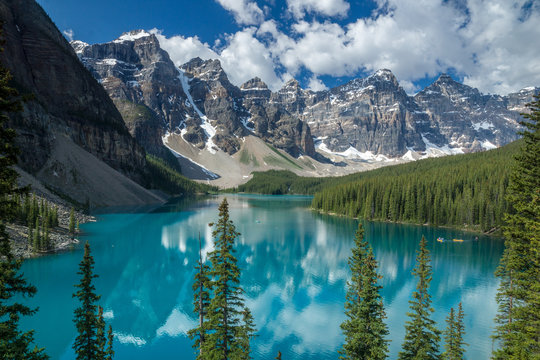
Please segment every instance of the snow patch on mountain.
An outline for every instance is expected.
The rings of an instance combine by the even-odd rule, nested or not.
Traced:
[[[178,69],[179,73],[178,77],[181,82],[183,90],[187,97],[191,106],[197,113],[201,120],[201,127],[204,131],[207,137],[206,147],[210,153],[215,154],[217,146],[215,144],[212,140],[216,133],[216,129],[212,126],[209,119],[199,109],[194,102],[190,92],[189,78],[187,77],[182,69]]]
[[[486,150],[490,150],[495,149],[498,147],[492,143],[488,140],[484,140],[486,141],[482,142],[482,147]]]
[[[393,160],[381,154],[375,155],[371,151],[361,152],[352,146],[351,146],[346,150],[342,152],[335,152],[329,149],[326,144],[322,140],[322,138],[317,138],[314,145],[319,150],[331,155],[340,156],[349,159],[359,159],[367,161],[384,162],[392,161]]]
[[[147,32],[143,30],[139,30],[137,31],[133,31],[126,33],[122,34],[119,38],[113,41],[115,43],[121,43],[127,41],[132,41],[145,37],[150,36],[150,33]]]
[[[435,157],[439,157],[449,155],[464,154],[464,151],[460,148],[452,148],[447,144],[441,147],[436,145],[437,144],[432,143],[426,138],[425,134],[421,134],[422,139],[425,144],[426,148],[425,155],[421,158]]]
[[[480,131],[478,130],[482,129],[488,130],[495,127],[493,124],[493,123],[487,121],[483,121],[479,123],[472,123],[472,127],[473,127],[475,131]]]

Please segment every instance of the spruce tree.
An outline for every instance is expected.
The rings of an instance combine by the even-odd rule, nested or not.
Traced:
[[[235,359],[245,359],[250,356],[243,351],[246,347],[237,335],[244,334],[242,338],[251,338],[254,334],[254,326],[242,323],[242,317],[245,309],[242,289],[240,285],[240,272],[235,255],[234,245],[236,238],[240,235],[236,230],[232,220],[230,220],[227,200],[225,198],[219,207],[219,218],[216,224],[208,224],[214,227],[213,235],[215,242],[214,250],[208,254],[211,266],[210,272],[212,292],[207,314],[208,320],[208,330],[201,348],[205,359],[218,359],[222,360]]]
[[[97,350],[96,359],[104,359],[106,350],[106,343],[107,341],[105,331],[105,327],[106,325],[103,316],[103,308],[100,306],[98,306],[98,310],[96,330],[96,342]]]
[[[16,165],[18,152],[15,146],[15,131],[7,127],[7,113],[21,110],[21,105],[17,98],[17,92],[9,86],[11,77],[8,71],[0,65],[0,356],[4,359],[29,360],[49,358],[42,349],[32,346],[33,341],[33,331],[24,332],[19,329],[19,321],[21,316],[28,316],[34,314],[37,309],[32,309],[19,302],[14,301],[14,297],[31,297],[35,295],[36,288],[28,284],[19,272],[22,262],[13,255],[5,223],[12,220],[14,216],[14,198],[26,192],[27,188],[18,188],[17,183],[17,173],[12,167]]]
[[[374,257],[371,247],[363,237],[364,231],[360,223],[354,239],[355,244],[352,250],[352,254],[349,260],[349,265],[352,275],[351,280],[348,284],[345,307],[345,313],[347,318],[341,325],[345,338],[345,343],[340,351],[341,359],[386,359],[388,351],[388,342],[385,338],[389,333],[384,320],[386,316],[379,291],[383,288],[377,283],[382,277],[376,273],[377,263]]]
[[[107,333],[107,346],[105,352],[105,360],[112,360],[114,356],[113,343],[114,337],[112,327],[110,324]]]
[[[418,278],[418,283],[416,289],[413,293],[413,299],[409,301],[411,312],[407,313],[410,319],[406,323],[405,328],[406,332],[402,350],[399,354],[399,359],[405,360],[412,359],[419,359],[426,360],[439,358],[439,348],[440,332],[435,326],[435,321],[429,317],[435,311],[431,306],[431,297],[428,291],[432,276],[429,252],[427,248],[427,243],[424,236],[422,236],[419,252],[417,250],[416,265],[412,274]]]
[[[95,293],[95,288],[92,282],[98,276],[93,274],[94,260],[91,254],[90,245],[86,241],[83,259],[80,264],[77,274],[81,275],[81,279],[80,283],[75,285],[78,290],[72,295],[80,300],[80,306],[74,310],[74,320],[78,334],[73,345],[76,355],[77,360],[92,360],[96,359],[99,352],[98,342],[96,336],[98,325],[98,318],[96,315],[97,307],[96,303],[101,297]]]
[[[459,303],[457,315],[452,307],[446,320],[447,326],[444,332],[445,346],[445,351],[442,355],[442,360],[460,360],[464,359],[465,350],[464,347],[466,344],[463,339],[465,333],[463,320],[464,314],[461,303]]]
[[[74,208],[72,207],[70,211],[69,222],[69,232],[72,236],[72,240],[74,238],[75,230],[75,221]]]
[[[199,233],[199,258],[197,266],[195,267],[196,271],[195,280],[192,287],[194,292],[194,312],[198,315],[199,319],[198,327],[191,329],[188,333],[190,338],[195,340],[193,347],[199,350],[199,354],[196,358],[200,360],[205,358],[203,352],[206,335],[208,331],[208,321],[207,314],[210,301],[211,284],[209,276],[210,270],[209,266],[203,262],[202,253],[202,248],[201,239]]]
[[[250,355],[251,349],[250,342],[255,336],[256,329],[253,317],[249,308],[245,307],[242,313],[242,325],[239,329],[237,336],[238,341],[241,349],[239,359],[244,360],[248,360],[252,359]]]
[[[540,96],[536,96],[535,101],[529,104],[531,114],[523,114],[527,120],[521,123],[528,129],[523,133],[524,145],[516,158],[516,164],[510,176],[510,181],[507,192],[507,200],[510,205],[510,212],[505,216],[506,224],[504,228],[505,242],[505,249],[496,273],[500,280],[500,284],[496,299],[499,307],[496,319],[497,326],[493,336],[500,347],[493,352],[494,359],[540,359],[540,353]]]

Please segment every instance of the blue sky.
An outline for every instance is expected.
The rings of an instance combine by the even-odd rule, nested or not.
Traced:
[[[391,69],[408,93],[414,93],[429,84],[443,72],[449,73],[456,79],[487,93],[505,94],[529,86],[540,86],[540,47],[534,45],[540,37],[540,5],[534,0],[257,0],[200,0],[108,1],[38,0],[59,28],[69,37],[91,43],[112,41],[126,31],[140,29],[154,32],[175,63],[179,65],[195,56],[220,59],[232,82],[238,85],[258,75],[275,91],[294,76],[303,87],[317,90],[339,85],[355,77],[364,77],[381,68]]]

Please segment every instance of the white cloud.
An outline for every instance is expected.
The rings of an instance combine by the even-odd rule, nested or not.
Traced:
[[[251,25],[260,24],[264,19],[264,15],[262,10],[258,6],[255,2],[251,2],[247,0],[216,0],[222,7],[229,11],[234,15],[235,19],[238,24],[247,25]]]
[[[68,29],[63,31],[64,36],[68,39],[69,42],[73,41],[74,37],[74,31],[72,29]]]
[[[321,80],[314,76],[310,79],[310,80],[308,84],[308,89],[315,91],[318,91],[327,90],[328,88]]]
[[[350,7],[349,3],[343,0],[287,0],[288,10],[297,18],[303,18],[306,13],[311,13],[323,15],[331,17],[338,16],[345,17]]]
[[[156,34],[162,48],[166,51],[177,67],[196,57],[200,57],[204,60],[213,59],[219,59],[231,82],[238,86],[247,81],[255,77],[259,77],[273,90],[279,89],[290,76],[286,74],[278,76],[275,71],[275,63],[269,50],[255,36],[256,28],[250,27],[236,33],[227,37],[227,41],[220,53],[213,50],[207,43],[203,43],[196,37],[191,37],[175,36],[168,38],[161,34],[160,30],[154,29],[149,32]]]
[[[196,57],[199,57],[205,60],[218,58],[218,54],[213,51],[208,44],[202,42],[196,37],[191,37],[175,36],[168,38],[163,35],[160,30],[153,29],[149,32],[155,34],[160,44],[161,48],[167,51],[171,59],[177,67]]]
[[[256,10],[251,10],[247,0],[220,0],[221,4],[235,14],[238,22],[258,24],[226,36],[218,51],[195,37],[176,36],[168,39],[158,33],[159,41],[178,66],[196,56],[206,59],[219,58],[232,83],[238,85],[257,75],[273,90],[279,89],[284,81],[307,70],[311,79],[308,87],[318,90],[324,86],[318,78],[323,75],[338,76],[356,76],[383,68],[391,69],[406,91],[412,93],[419,90],[413,82],[451,70],[463,78],[465,83],[478,88],[482,91],[503,94],[528,86],[540,84],[540,47],[534,45],[540,37],[540,5],[522,0],[490,0],[448,1],[444,2],[429,0],[378,0],[379,9],[369,18],[356,19],[345,25],[329,21],[307,21],[297,17],[290,27],[285,28],[275,20],[262,21],[262,11],[254,4]],[[335,14],[347,13],[348,3],[341,1],[288,0],[289,9],[300,15],[309,12],[331,15],[331,10],[324,10],[326,5],[333,2]]]
[[[276,75],[274,62],[271,54],[264,44],[255,37],[256,28],[247,28],[229,37],[228,44],[222,51],[220,55],[220,59],[223,67],[233,83],[240,84],[256,76],[260,77],[270,88],[275,90],[283,84],[283,80]]]

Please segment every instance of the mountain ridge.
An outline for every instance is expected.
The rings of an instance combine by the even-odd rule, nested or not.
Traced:
[[[143,132],[150,136],[153,131],[154,145],[176,135],[199,151],[222,151],[230,156],[241,152],[245,136],[255,136],[296,159],[306,156],[320,163],[344,164],[361,170],[364,163],[388,163],[458,153],[479,151],[501,146],[518,138],[520,111],[525,109],[525,105],[540,88],[528,88],[506,96],[486,95],[443,74],[433,83],[413,96],[407,95],[390,69],[382,69],[365,78],[358,78],[331,89],[320,91],[303,90],[296,79],[290,80],[274,93],[260,78],[255,77],[238,86],[231,84],[218,59],[205,60],[195,58],[176,68],[168,56],[161,56],[163,68],[176,69],[179,74],[168,75],[158,66],[145,64],[143,58],[132,60],[123,52],[118,50],[118,46],[138,48],[138,53],[148,57],[165,53],[154,34],[141,30],[135,30],[121,35],[118,39],[107,43],[90,45],[77,41],[72,43],[82,61],[103,85],[117,105],[119,99],[128,100],[128,92],[121,90],[135,84],[124,75],[115,74],[116,61],[131,68],[144,83],[138,82],[140,88],[161,89],[151,96],[132,99],[139,105],[147,106],[161,121],[162,126]],[[175,97],[171,98],[168,92],[161,92],[167,83],[179,78],[169,89],[174,89]],[[150,99],[161,95],[169,100],[159,102],[161,110],[155,108],[158,102]],[[110,53],[115,48],[116,58],[105,58],[100,52]],[[136,135],[136,126],[129,131],[147,147],[141,135]],[[130,111],[121,111],[125,119]],[[217,171],[207,164],[208,170]]]

